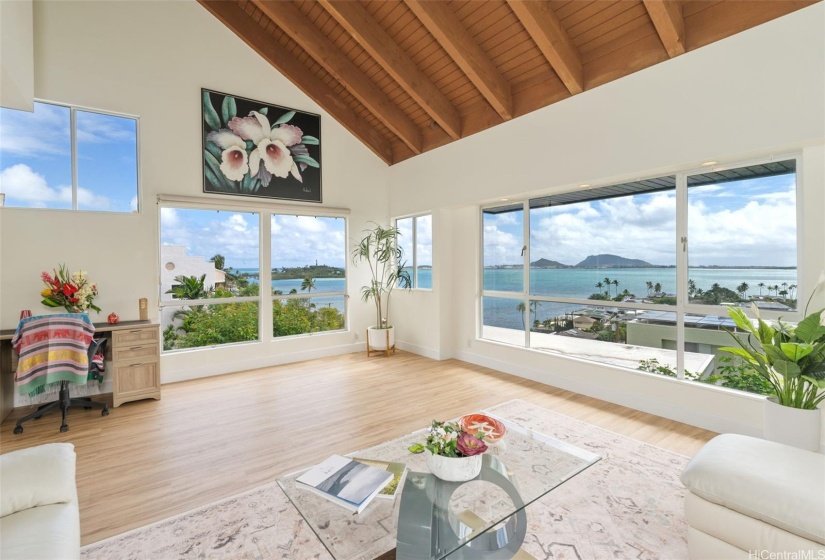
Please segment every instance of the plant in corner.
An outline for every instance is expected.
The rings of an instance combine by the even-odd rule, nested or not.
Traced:
[[[373,222],[374,227],[364,230],[364,235],[352,252],[352,259],[354,264],[366,262],[370,268],[371,279],[369,284],[361,288],[361,297],[364,302],[374,301],[376,324],[368,330],[368,339],[370,346],[378,350],[389,350],[394,344],[394,340],[390,343],[386,342],[394,336],[393,328],[390,322],[390,299],[395,288],[411,289],[411,279],[403,260],[403,251],[397,244],[398,229],[394,227],[383,227]],[[382,336],[373,336],[374,331],[380,330]]]
[[[768,397],[764,417],[764,434],[767,439],[781,442],[816,451],[820,445],[821,412],[816,406],[825,399],[825,321],[825,309],[807,315],[795,326],[786,323],[779,319],[773,325],[761,319],[756,305],[751,305],[758,322],[755,326],[740,307],[727,310],[737,327],[748,335],[744,340],[730,332],[738,346],[719,349],[743,359],[746,365],[767,381],[774,390],[775,396]],[[821,281],[814,290],[814,294],[823,285]]]

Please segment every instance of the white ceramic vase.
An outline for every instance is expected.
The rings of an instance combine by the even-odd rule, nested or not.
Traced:
[[[453,482],[459,482],[468,481],[476,477],[480,473],[482,465],[482,454],[466,457],[447,457],[439,455],[434,455],[427,450],[427,466],[431,473],[441,480]]]
[[[381,328],[373,327],[368,327],[368,339],[370,350],[385,350],[393,348],[395,344],[395,336],[394,327]]]
[[[789,407],[778,404],[776,397],[767,397],[764,415],[764,435],[765,439],[809,450],[818,452],[820,448],[821,426],[821,409],[808,410]]]

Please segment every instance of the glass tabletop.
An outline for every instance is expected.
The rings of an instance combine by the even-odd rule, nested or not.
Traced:
[[[505,437],[484,454],[482,473],[471,481],[460,483],[444,482],[429,474],[425,454],[411,454],[407,447],[425,440],[427,428],[349,455],[355,457],[406,463],[407,469],[404,482],[395,500],[377,497],[359,514],[353,514],[348,510],[296,485],[295,480],[304,470],[281,478],[278,483],[335,560],[365,560],[375,558],[397,547],[397,559],[428,559],[489,557],[484,554],[494,548],[518,547],[523,539],[526,522],[524,508],[599,460],[599,456],[485,412],[504,423],[507,428]]]

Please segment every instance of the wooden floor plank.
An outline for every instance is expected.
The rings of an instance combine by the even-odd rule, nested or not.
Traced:
[[[0,453],[59,440],[74,443],[78,456],[77,476],[83,545],[94,542],[255,487],[328,457],[361,449],[424,427],[433,419],[446,419],[518,398],[684,455],[693,455],[714,433],[456,360],[437,361],[400,351],[395,356],[367,358],[363,352],[166,385],[162,389],[162,399],[132,402],[111,410],[111,415],[102,419],[98,411],[71,410],[67,420],[71,430],[60,434],[58,417],[51,415],[25,425],[24,434],[12,435],[14,421],[30,409],[17,409],[0,425]]]

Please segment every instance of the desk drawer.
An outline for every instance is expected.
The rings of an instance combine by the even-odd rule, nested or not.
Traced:
[[[113,337],[113,342],[116,347],[133,345],[131,346],[136,346],[140,343],[155,343],[159,342],[159,331],[157,326],[115,331],[112,333]]]
[[[114,363],[119,364],[122,362],[135,361],[157,361],[159,352],[159,344],[142,344],[144,345],[124,346],[116,345],[113,351],[112,359]]]

